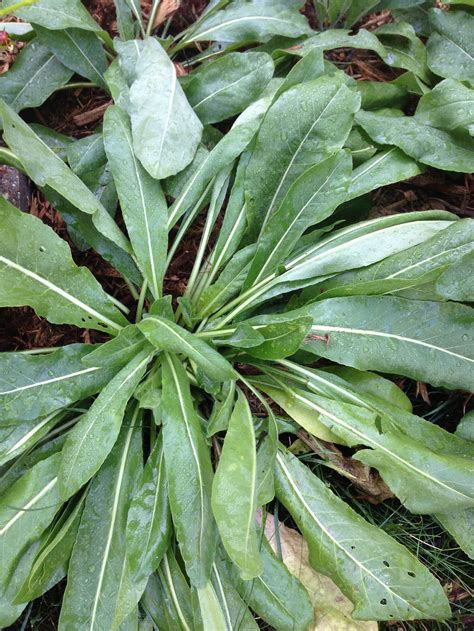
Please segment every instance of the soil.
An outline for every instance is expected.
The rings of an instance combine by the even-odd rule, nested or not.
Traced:
[[[434,208],[448,210],[462,217],[474,217],[473,176],[455,175],[430,169],[421,176],[377,190],[373,196],[373,215],[380,215]],[[103,333],[64,325],[51,325],[45,319],[37,317],[31,308],[0,308],[0,351],[7,351],[65,345],[75,342],[97,342],[107,339]],[[22,113],[27,121],[40,123],[72,137],[79,138],[89,135],[101,124],[103,113],[111,100],[99,89],[77,89],[57,93],[40,108]],[[33,191],[30,212],[39,217],[69,243],[75,262],[90,269],[106,291],[117,298],[133,311],[135,305],[126,285],[118,273],[93,250],[80,252],[70,240],[61,217],[38,191]],[[444,404],[444,412],[438,421],[449,430],[453,430],[457,421],[471,403],[470,397],[462,393],[446,394],[405,379],[399,383],[414,402],[416,414],[427,414]],[[398,71],[388,68],[376,55],[364,50],[340,49],[327,54],[328,58],[356,79],[367,79],[375,81],[388,81],[394,79]],[[184,293],[197,249],[204,221],[199,218],[188,232],[169,269],[165,281],[165,292],[176,298]],[[113,36],[118,34],[113,0],[86,0],[85,3],[98,23]],[[190,25],[207,5],[207,0],[183,0],[170,25],[170,33],[176,33]],[[0,74],[9,68],[22,44],[17,42],[0,51]],[[368,16],[359,26],[372,29],[390,21],[390,13],[384,12]],[[46,631],[55,629],[56,610],[34,627]],[[308,0],[304,10],[312,26],[317,27],[313,3]],[[33,605],[31,622],[42,607],[40,600]],[[257,414],[262,412],[260,404],[248,393]],[[147,15],[152,1],[142,0],[142,5]],[[51,599],[48,606],[59,606]],[[54,592],[61,593],[61,585]]]

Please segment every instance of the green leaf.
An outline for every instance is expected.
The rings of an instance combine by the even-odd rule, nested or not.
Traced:
[[[0,420],[3,424],[19,420],[31,421],[88,397],[101,390],[112,378],[114,371],[106,368],[85,367],[80,360],[95,348],[91,345],[71,344],[49,353],[31,355],[20,352],[0,353],[0,401],[1,405]]]
[[[89,173],[97,170],[104,166],[107,161],[107,157],[105,153],[102,133],[97,133],[78,140],[66,147],[66,153],[68,162],[74,172],[79,176],[84,176]]]
[[[243,579],[253,578],[262,573],[263,567],[259,552],[255,519],[257,494],[257,462],[255,436],[252,415],[247,401],[242,392],[238,389],[238,398],[231,416],[217,470],[214,478],[212,490],[212,508],[223,544],[232,561],[239,567]]]
[[[79,210],[91,216],[93,223],[98,230],[126,252],[130,252],[130,244],[109,214],[91,191],[35,133],[27,124],[4,103],[0,99],[0,112],[3,119],[4,137],[7,143],[21,161],[26,172],[33,181],[40,187],[48,186],[61,195]]]
[[[256,252],[244,288],[256,283],[267,274],[272,272],[291,252],[301,236],[309,227],[319,223],[325,219],[345,200],[352,170],[352,163],[349,153],[340,150],[332,156],[318,163],[304,172],[291,186],[279,206],[270,217],[258,238]]]
[[[274,628],[283,631],[306,631],[313,620],[313,611],[307,591],[296,577],[291,574],[283,563],[275,557],[267,541],[262,534],[261,548],[260,552],[262,557],[264,568],[263,574],[250,581],[244,581],[238,577],[235,567],[225,563],[225,568],[230,572],[233,582],[243,601],[264,620]]]
[[[203,587],[196,589],[199,605],[201,622],[203,631],[207,629],[221,629],[223,630],[227,628],[227,621],[223,610],[211,580]]]
[[[163,445],[169,489],[169,499],[173,522],[188,576],[195,586],[204,586],[210,577],[214,555],[216,535],[211,506],[212,468],[210,456],[192,400],[188,378],[182,365],[171,355],[166,355],[163,367]]]
[[[143,350],[148,349],[151,355],[153,351],[152,345],[147,342],[136,324],[125,326],[116,337],[104,343],[95,346],[91,352],[83,356],[81,361],[84,366],[88,366],[109,367],[114,366],[121,367],[135,358]]]
[[[75,28],[60,30],[52,30],[35,25],[35,31],[40,42],[54,54],[60,62],[81,76],[89,79],[98,86],[108,90],[107,84],[104,78],[104,74],[107,68],[107,62],[103,45],[94,33]]]
[[[441,525],[455,540],[469,558],[474,560],[474,542],[472,536],[474,525],[474,508],[446,513],[436,513],[435,518],[439,521]]]
[[[192,30],[191,35],[184,39],[185,44],[197,41],[222,41],[231,43],[267,41],[271,37],[277,35],[289,37],[296,37],[311,32],[308,24],[302,15],[298,12],[301,2],[294,2],[289,3],[285,0],[250,0],[244,3],[233,1],[224,9],[203,17],[198,23],[197,27]]]
[[[104,141],[107,154],[117,188],[125,224],[141,270],[154,296],[159,297],[162,291],[162,282],[165,268],[167,241],[167,223],[168,215],[166,201],[159,183],[151,177],[138,161],[134,154],[132,134],[128,117],[118,106],[111,106],[107,111],[104,120]]]
[[[425,47],[422,41],[418,38],[412,25],[405,22],[394,22],[384,25],[376,30],[376,35],[380,39],[386,50],[384,61],[390,66],[400,67],[412,72],[417,76],[427,83],[430,83],[430,73],[427,66],[427,57]]]
[[[127,538],[127,552],[131,570],[135,578],[140,577],[147,578],[156,570],[162,559],[170,542],[171,534],[171,521],[168,503],[168,486],[165,473],[164,456],[161,441],[157,441],[151,452],[144,469],[137,491],[132,500],[128,514],[126,540]]]
[[[17,620],[26,606],[26,602],[19,605],[15,603],[15,597],[18,590],[26,579],[31,568],[39,543],[36,541],[27,548],[20,558],[14,570],[9,577],[7,585],[3,587],[0,593],[0,624],[2,628],[6,628]]]
[[[63,505],[58,494],[58,477],[59,455],[56,454],[38,463],[28,471],[3,494],[0,504],[0,543],[2,551],[2,565],[0,573],[0,585],[3,592],[8,584],[9,577],[25,547],[39,537]]]
[[[115,443],[119,434],[127,404],[137,386],[144,374],[150,358],[149,351],[142,351],[114,377],[101,392],[88,411],[75,426],[69,435],[62,451],[62,457],[59,478],[59,485],[61,497],[67,499],[80,489],[99,469],[107,457]]]
[[[115,629],[114,620],[118,607],[119,588],[121,580],[128,570],[126,559],[125,534],[128,507],[137,485],[141,468],[141,436],[139,424],[135,424],[135,419],[131,417],[128,424],[124,427],[114,448],[92,483],[88,492],[68,571],[68,579],[58,628],[62,631],[67,631]]]
[[[35,559],[28,577],[17,594],[16,599],[18,603],[30,601],[37,598],[50,589],[66,576],[70,558],[76,538],[84,503],[85,493],[71,510],[66,510],[42,540],[40,549]]]
[[[436,291],[447,300],[453,300],[467,302],[474,302],[474,291],[472,285],[472,274],[474,271],[474,248],[471,248],[471,251],[466,254],[447,269],[438,279],[436,283]]]
[[[389,117],[370,112],[360,111],[356,116],[356,120],[375,142],[384,145],[394,145],[400,148],[408,155],[423,163],[436,168],[450,171],[471,172],[474,168],[474,157],[470,137],[466,134],[454,134],[423,124],[415,117]]]
[[[258,333],[265,339],[259,344],[251,347],[247,349],[248,354],[261,359],[270,360],[282,359],[291,355],[297,352],[311,328],[311,318],[303,317],[285,320],[284,322],[272,322],[272,316],[264,317],[249,321],[253,324],[255,323]]]
[[[474,23],[474,17],[463,11],[453,11],[447,12],[434,8],[429,11],[429,20],[433,31],[426,45],[428,60],[428,65],[432,71],[440,76],[452,79],[474,82],[474,47],[472,35]]]
[[[148,172],[156,179],[163,179],[177,173],[186,167],[192,160],[202,136],[202,125],[189,104],[178,82],[174,65],[156,39],[149,38],[145,41],[143,51],[139,58],[136,69],[136,78],[130,89],[130,112],[135,154]]]
[[[34,425],[29,422],[21,423],[0,427],[0,466],[17,457],[24,452],[31,449],[42,438],[56,425],[58,424],[63,416],[61,413],[53,413],[40,420]]]
[[[73,74],[71,70],[62,65],[58,59],[44,46],[35,39],[19,53],[10,69],[0,77],[0,93],[2,97],[14,111],[18,112],[26,108],[41,106],[47,98],[59,88],[67,83]]]
[[[221,604],[222,609],[225,613],[226,631],[232,631],[235,629],[242,631],[257,631],[259,628],[246,604],[242,599],[232,583],[224,565],[213,563],[211,579],[216,594]]]
[[[474,90],[453,79],[445,79],[435,86],[432,91],[422,96],[417,106],[415,114],[416,118],[421,122],[428,125],[449,131],[461,127],[466,127],[474,122]]]
[[[0,239],[2,253],[0,257],[0,273],[2,280],[0,291],[0,306],[31,306],[38,315],[46,317],[51,323],[68,323],[83,328],[90,328],[115,333],[121,329],[126,320],[110,300],[92,274],[86,267],[77,267],[72,258],[69,246],[47,226],[34,216],[23,213],[1,198],[0,203],[0,217],[2,228]]]
[[[80,0],[37,0],[31,6],[19,9],[13,11],[13,14],[25,21],[40,25],[46,28],[51,29],[60,30],[68,28],[77,28],[92,31],[101,31],[100,27],[93,19]],[[7,8],[16,4],[18,0],[4,0],[1,7]]]
[[[130,40],[135,38],[136,34],[135,25],[133,19],[133,14],[127,1],[128,0],[114,0],[115,10],[116,8],[117,24],[121,40]]]
[[[295,45],[290,52],[299,56],[306,56],[310,51],[317,50],[323,52],[329,50],[340,48],[355,48],[375,51],[383,59],[386,55],[386,51],[384,47],[377,37],[371,32],[361,28],[355,35],[350,30],[340,29],[329,29],[320,32]]]
[[[276,492],[279,499],[289,511],[309,545],[311,565],[317,570],[331,577],[354,604],[352,615],[355,619],[378,620],[403,619],[443,619],[450,616],[449,604],[440,584],[416,558],[381,529],[368,523],[333,493],[304,465],[288,453],[279,453],[277,457]]]
[[[212,379],[218,382],[236,378],[236,374],[232,367],[222,355],[211,348],[208,344],[191,333],[168,319],[157,316],[150,316],[139,323],[138,327],[145,337],[158,349],[183,354],[194,362]]]
[[[313,318],[312,336],[329,336],[329,343],[311,336],[307,337],[304,348],[319,355],[356,368],[374,370],[404,375],[439,386],[472,390],[474,371],[474,339],[472,333],[474,311],[469,307],[453,303],[442,303],[409,300],[389,296],[355,297],[327,299],[303,309],[299,313],[310,314]]]
[[[251,231],[256,235],[267,222],[278,207],[293,182],[305,171],[308,164],[313,164],[333,153],[343,146],[352,125],[353,115],[359,106],[360,97],[335,78],[321,77],[321,78],[292,88],[283,93],[267,113],[258,135],[256,145],[247,169],[246,192],[248,207],[248,219]]]
[[[365,194],[379,187],[384,186],[416,176],[423,172],[423,167],[396,147],[393,147],[378,153],[370,159],[366,161],[355,169],[352,174],[352,179],[346,199],[347,201]]]
[[[361,94],[361,108],[365,110],[376,110],[388,107],[402,107],[406,105],[408,94],[404,88],[392,83],[386,83],[383,90],[380,90],[380,82],[376,81],[361,80],[356,83],[356,88]]]
[[[204,65],[187,77],[188,80],[184,86],[185,93],[191,105],[203,124],[215,123],[237,115],[258,98],[272,77],[274,69],[272,58],[268,54],[257,52],[237,53],[228,54],[216,60]]]

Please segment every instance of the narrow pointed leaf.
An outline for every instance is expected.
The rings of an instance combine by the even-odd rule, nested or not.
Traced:
[[[211,505],[212,470],[209,451],[192,401],[188,379],[182,366],[172,355],[167,355],[163,368],[163,444],[169,489],[169,499],[173,521],[187,573],[195,586],[204,586],[210,578],[215,542],[215,525],[213,521]]]
[[[89,328],[116,333],[127,321],[109,299],[98,282],[87,268],[76,266],[72,258],[69,246],[49,227],[36,217],[20,212],[1,197],[0,202],[0,216],[2,229],[0,233],[1,252],[0,259],[0,275],[2,279],[0,291],[0,306],[31,306],[37,314],[46,317],[51,323],[70,323],[82,328]],[[20,241],[22,247],[17,247]]]
[[[214,563],[211,577],[215,592],[221,604],[225,617],[225,627],[226,631],[232,631],[235,629],[242,631],[257,631],[258,626],[253,617],[246,604],[242,599],[232,583],[224,565]]]
[[[212,492],[212,508],[224,547],[232,560],[239,568],[243,579],[253,578],[262,573],[263,567],[259,552],[255,519],[257,504],[257,461],[255,437],[252,415],[246,399],[239,389],[238,397],[230,420],[217,470],[214,478]]]
[[[181,353],[193,361],[211,378],[217,381],[223,381],[236,378],[236,374],[231,366],[223,356],[213,349],[205,342],[183,328],[165,318],[158,316],[151,316],[139,323],[139,329],[143,334],[157,349]]]
[[[37,0],[35,3],[28,7],[21,8],[14,11],[14,15],[27,22],[38,24],[50,29],[81,28],[79,29],[94,31],[100,31],[100,27],[93,19],[80,0]],[[5,0],[1,8],[7,8],[16,4],[18,0]]]
[[[138,161],[134,154],[132,134],[128,117],[119,107],[113,106],[107,110],[104,120],[104,142],[119,196],[125,224],[141,270],[155,297],[160,297],[165,266],[167,241],[167,223],[168,215],[166,202],[159,183],[151,177]]]
[[[375,620],[434,618],[443,619],[450,616],[449,604],[440,584],[414,556],[380,529],[368,523],[334,494],[304,465],[291,455],[280,453],[277,458],[276,488],[278,497],[290,512],[309,545],[311,563],[315,569],[329,575],[354,604],[353,618]]]
[[[143,351],[121,370],[102,391],[88,411],[69,434],[62,452],[62,459],[59,480],[59,484],[61,496],[67,499],[80,489],[99,469],[113,447],[119,434],[126,406],[134,391],[144,374],[150,358],[149,351]]]
[[[125,530],[128,506],[140,475],[140,427],[129,417],[130,424],[122,430],[120,437],[99,473],[92,483],[88,492],[75,545],[69,567],[68,580],[58,627],[62,631],[77,631],[87,629],[91,631],[101,631],[105,628],[114,630],[113,622],[115,618],[120,580],[126,568]]]

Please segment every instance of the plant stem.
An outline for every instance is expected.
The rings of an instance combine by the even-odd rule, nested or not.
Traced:
[[[139,294],[134,285],[127,277],[123,276],[122,277],[127,285],[131,294],[135,301],[139,299]]]
[[[108,297],[114,305],[118,307],[126,316],[130,313],[130,309],[127,307],[116,298],[113,296],[109,294],[107,294]]]
[[[145,279],[142,285],[139,297],[135,321],[137,322],[141,321],[143,312],[144,303],[148,286],[148,282]]]
[[[14,153],[10,150],[4,147],[0,147],[0,164],[5,164],[14,168],[20,171],[24,172],[23,166],[20,161]]]
[[[148,22],[146,30],[146,36],[149,37],[152,33],[154,28],[154,24],[156,17],[160,4],[160,0],[154,0],[152,6],[149,16]]]
[[[29,6],[35,3],[38,0],[21,0],[13,4],[8,7],[2,8],[0,8],[0,17],[2,17],[6,15],[8,15],[21,8]]]
[[[100,87],[95,84],[96,83],[90,82],[70,82],[72,83],[65,84],[65,85],[58,88],[57,91],[64,91],[69,89],[84,88],[95,88]]]

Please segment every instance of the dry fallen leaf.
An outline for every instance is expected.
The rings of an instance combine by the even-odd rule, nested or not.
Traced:
[[[351,616],[352,604],[330,578],[316,572],[309,564],[309,555],[307,543],[297,531],[280,524],[279,531],[283,560],[290,572],[299,578],[308,591],[315,610],[315,621],[311,631],[377,631],[378,627],[377,622],[367,621],[355,621]],[[265,534],[276,553],[276,544],[274,520],[272,514],[267,514],[265,526]]]
[[[179,9],[181,3],[180,0],[163,0],[160,4],[154,21],[153,28],[157,27],[166,21],[173,13]]]

